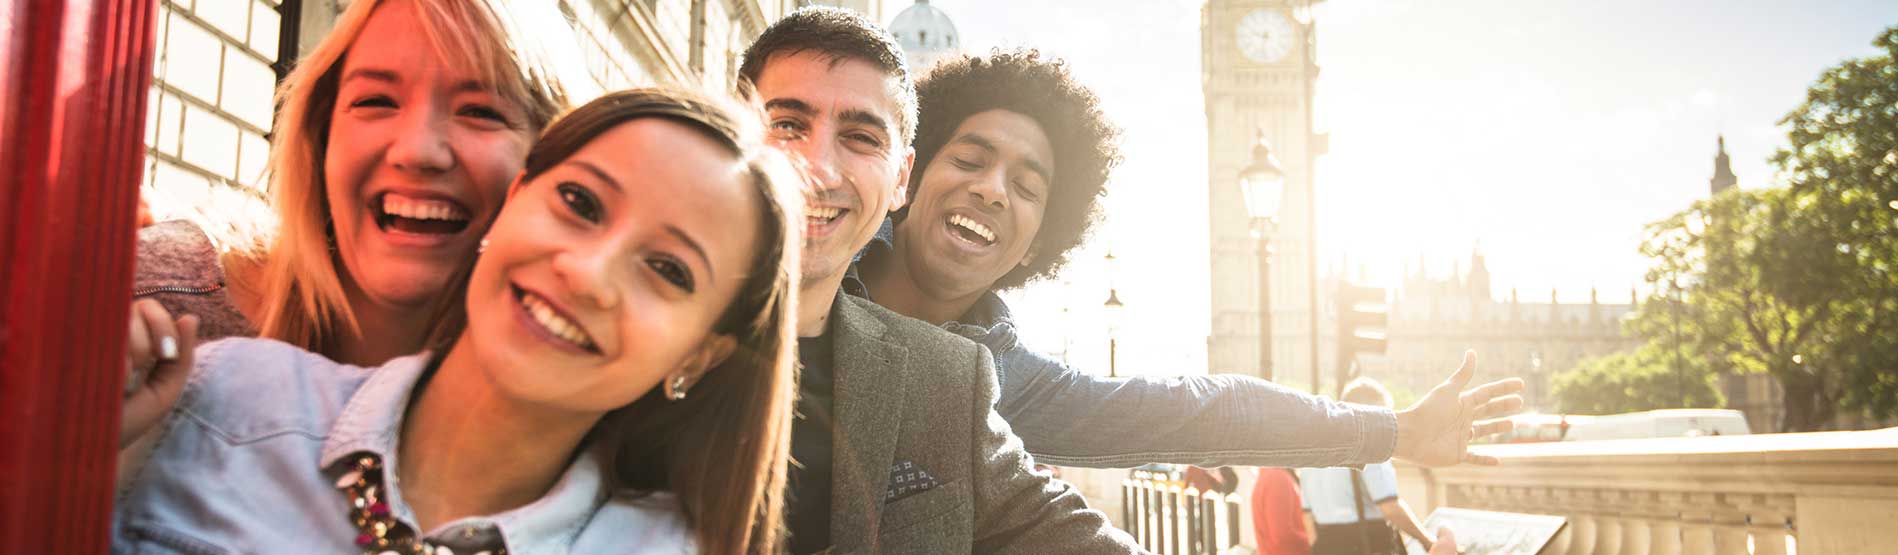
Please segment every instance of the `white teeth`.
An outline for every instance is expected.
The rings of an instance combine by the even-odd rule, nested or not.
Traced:
[[[393,193],[383,195],[382,211],[387,214],[411,219],[428,220],[459,221],[469,220],[468,215],[456,204],[446,201],[412,198]]]
[[[826,220],[835,218],[841,213],[841,209],[836,207],[807,207],[806,216],[810,218],[822,219]]]
[[[989,242],[995,242],[995,237],[993,231],[988,227],[971,219],[961,215],[951,215],[948,220],[952,224],[960,226],[982,237]]]
[[[531,317],[544,328],[557,337],[574,344],[584,349],[592,349],[593,343],[578,325],[563,317],[543,300],[531,293],[526,293],[522,295],[521,301]]]

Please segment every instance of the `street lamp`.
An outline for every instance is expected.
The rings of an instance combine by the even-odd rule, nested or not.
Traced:
[[[1109,347],[1110,377],[1117,377],[1117,333],[1124,306],[1117,295],[1117,289],[1110,285],[1110,293],[1103,305],[1108,326],[1109,338]],[[1106,257],[1111,262],[1114,258],[1111,252]]]
[[[1257,242],[1259,266],[1258,277],[1258,296],[1260,325],[1259,352],[1260,376],[1269,381],[1274,378],[1271,361],[1270,262],[1271,250],[1270,243],[1284,194],[1285,175],[1272,154],[1262,129],[1257,132],[1249,164],[1239,173],[1240,187],[1251,222],[1253,236]]]

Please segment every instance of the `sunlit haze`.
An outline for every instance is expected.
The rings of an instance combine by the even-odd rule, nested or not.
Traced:
[[[1500,298],[1516,287],[1526,299],[1546,300],[1552,287],[1568,302],[1584,301],[1591,287],[1601,287],[1604,302],[1624,302],[1647,266],[1636,250],[1642,227],[1708,195],[1716,135],[1724,133],[1742,188],[1772,186],[1768,156],[1786,140],[1775,122],[1796,106],[1821,70],[1843,59],[1875,54],[1869,43],[1883,27],[1898,22],[1898,3],[1745,1],[1609,2],[1333,0],[1319,4],[1317,129],[1331,134],[1331,154],[1320,159],[1317,188],[1320,274],[1347,258],[1354,278],[1361,267],[1372,284],[1397,286],[1402,270],[1416,271],[1422,256],[1431,275],[1446,276],[1480,244]],[[1066,59],[1125,130],[1124,163],[1109,186],[1108,220],[1057,283],[1042,283],[1010,296],[1030,343],[1093,371],[1105,371],[1108,346],[1100,307],[1110,285],[1102,258],[1110,243],[1119,261],[1113,278],[1127,309],[1119,344],[1121,372],[1166,374],[1204,371],[1207,322],[1206,131],[1200,87],[1200,0],[1108,0],[1085,2],[931,1],[956,22],[966,52],[1030,45]]]

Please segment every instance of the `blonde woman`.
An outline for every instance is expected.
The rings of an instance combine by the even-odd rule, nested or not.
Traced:
[[[358,365],[374,365],[421,348],[429,305],[447,285],[450,272],[471,257],[535,137],[567,103],[546,48],[523,33],[523,9],[493,0],[361,0],[351,3],[331,33],[297,65],[278,91],[269,176],[274,211],[281,221],[273,238],[256,245],[228,242],[215,249],[202,231],[184,221],[159,224],[141,232],[134,296],[157,300],[172,312],[198,316],[203,338],[262,335]]]
[[[152,369],[152,379],[127,400],[124,439],[157,436],[156,449],[121,492],[113,527],[114,552],[307,553],[776,553],[793,391],[793,327],[801,199],[760,138],[758,115],[725,109],[692,95],[634,90],[607,95],[556,121],[532,152],[473,264],[450,282],[452,303],[434,316],[430,351],[369,368],[347,365],[275,340],[237,337],[194,348],[195,317],[173,319],[151,300],[137,303],[132,366]],[[174,358],[150,347],[168,340],[182,347]]]

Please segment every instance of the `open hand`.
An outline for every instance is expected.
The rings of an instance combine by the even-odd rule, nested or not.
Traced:
[[[122,449],[150,430],[169,413],[181,394],[193,365],[193,354],[197,341],[198,317],[188,315],[175,319],[155,300],[141,299],[133,303],[127,340],[127,371],[125,395],[122,406],[120,445]]]
[[[1398,435],[1395,456],[1427,466],[1446,466],[1466,462],[1492,465],[1500,463],[1495,457],[1475,454],[1469,451],[1469,444],[1474,438],[1509,432],[1514,423],[1501,417],[1520,410],[1525,402],[1519,394],[1524,388],[1524,382],[1517,378],[1494,381],[1466,390],[1473,377],[1476,365],[1475,351],[1466,351],[1460,368],[1411,407],[1398,413]]]

